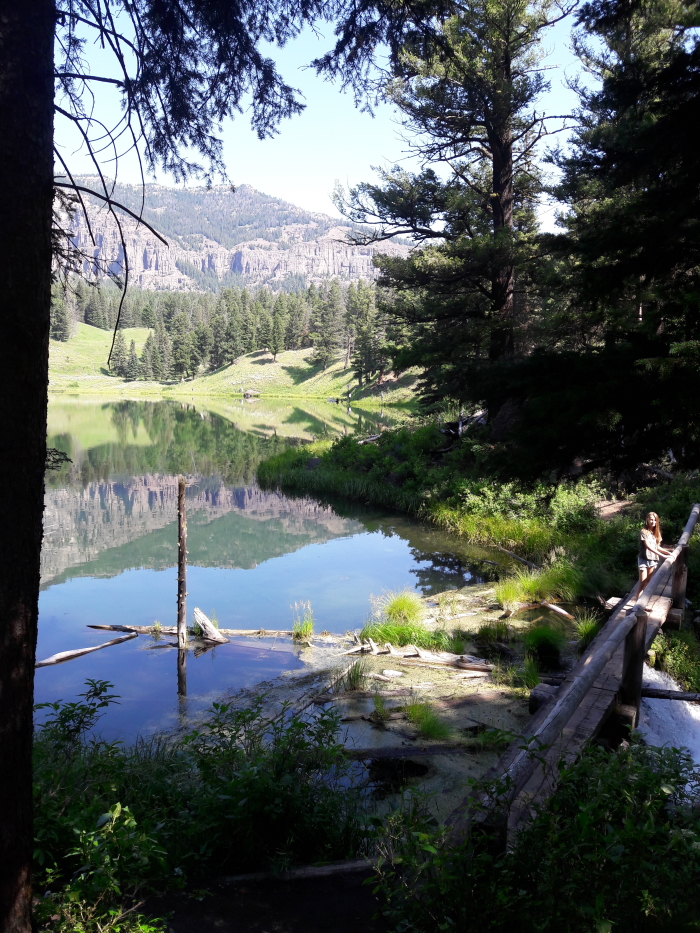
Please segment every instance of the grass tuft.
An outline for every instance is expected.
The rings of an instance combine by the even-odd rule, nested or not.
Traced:
[[[537,625],[530,629],[523,638],[526,653],[534,658],[541,669],[552,669],[560,666],[560,654],[565,642],[565,635],[560,629],[545,625]]]
[[[292,637],[294,641],[309,641],[313,635],[314,629],[314,618],[310,600],[300,602],[295,602],[293,607],[294,617],[292,629]]]
[[[568,561],[560,560],[541,570],[521,570],[499,582],[495,588],[496,598],[505,609],[511,610],[517,608],[517,604],[545,601],[556,601],[573,602],[582,594],[583,580],[582,573]]]
[[[586,650],[602,628],[602,620],[600,616],[597,612],[590,610],[582,610],[577,613],[573,626],[575,634],[578,640],[578,649],[581,653]]]
[[[531,656],[526,656],[524,660],[523,669],[520,676],[524,687],[531,690],[535,688],[540,682],[540,676],[537,661]]]
[[[439,717],[429,703],[422,701],[413,701],[405,706],[405,710],[408,720],[415,725],[420,735],[425,738],[437,740],[450,739],[452,732],[450,726]]]
[[[480,626],[475,637],[476,642],[481,645],[492,645],[497,642],[504,643],[510,641],[510,630],[507,624],[504,620],[496,620]]]
[[[377,600],[375,604],[382,617],[394,625],[414,625],[420,623],[425,613],[425,608],[420,596],[408,588],[400,591],[389,591]]]
[[[338,684],[341,692],[347,692],[360,690],[364,689],[368,671],[366,662],[362,659],[357,659],[350,667]]]
[[[363,640],[371,638],[378,644],[390,643],[397,646],[413,645],[430,650],[450,651],[453,644],[458,640],[459,636],[451,636],[447,631],[440,629],[430,630],[421,623],[394,623],[387,621],[374,621],[366,624],[361,631],[360,636]],[[464,644],[460,638],[459,643]]]

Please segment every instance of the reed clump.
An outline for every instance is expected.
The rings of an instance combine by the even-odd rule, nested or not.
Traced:
[[[577,640],[577,649],[581,653],[588,648],[601,629],[603,624],[600,614],[592,610],[580,610],[576,615],[573,627]]]
[[[536,625],[527,631],[523,639],[526,654],[535,659],[540,669],[551,669],[558,668],[561,663],[561,652],[566,640],[565,634],[561,629],[546,625]]]

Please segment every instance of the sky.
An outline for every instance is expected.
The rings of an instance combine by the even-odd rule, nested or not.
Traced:
[[[305,95],[305,112],[282,122],[275,138],[259,141],[243,113],[223,126],[223,155],[230,181],[236,185],[248,184],[267,194],[277,196],[306,209],[339,216],[330,198],[337,180],[346,187],[377,179],[372,167],[400,164],[412,169],[419,167],[411,157],[394,109],[386,104],[377,107],[373,116],[357,108],[351,93],[343,93],[338,85],[321,79],[305,64],[332,46],[332,28],[328,25],[324,34],[317,36],[309,30],[282,49],[271,50],[282,76]],[[542,98],[542,107],[550,113],[568,114],[576,104],[575,95],[565,87],[565,80],[577,73],[578,65],[570,50],[571,20],[566,20],[549,30],[545,44],[548,54],[545,60],[552,89]],[[87,158],[78,151],[79,141],[59,120],[56,129],[56,140],[73,173],[91,172]],[[136,159],[124,158],[119,163],[119,181],[137,184],[140,179]],[[552,229],[555,207],[543,205],[540,214],[543,227]],[[101,110],[118,114],[116,104],[105,95],[100,103]],[[159,172],[155,180],[162,184],[173,184],[172,179]],[[100,52],[87,49],[89,60],[100,59]]]

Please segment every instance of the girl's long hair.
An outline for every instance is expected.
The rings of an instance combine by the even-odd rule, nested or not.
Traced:
[[[654,530],[654,534],[657,544],[661,544],[662,537],[659,518],[656,512],[651,512],[647,514],[645,522],[645,528],[649,529],[649,519],[653,517],[656,521],[656,525]]]

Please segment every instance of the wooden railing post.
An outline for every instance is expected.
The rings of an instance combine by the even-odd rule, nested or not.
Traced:
[[[647,613],[642,610],[637,610],[635,624],[625,638],[623,673],[620,691],[620,701],[622,705],[632,707],[635,711],[632,727],[636,727],[639,720],[643,674],[643,667],[646,654],[646,632],[648,617]]]
[[[681,545],[681,551],[675,565],[672,587],[673,608],[684,610],[686,596],[688,565],[688,544]]]

